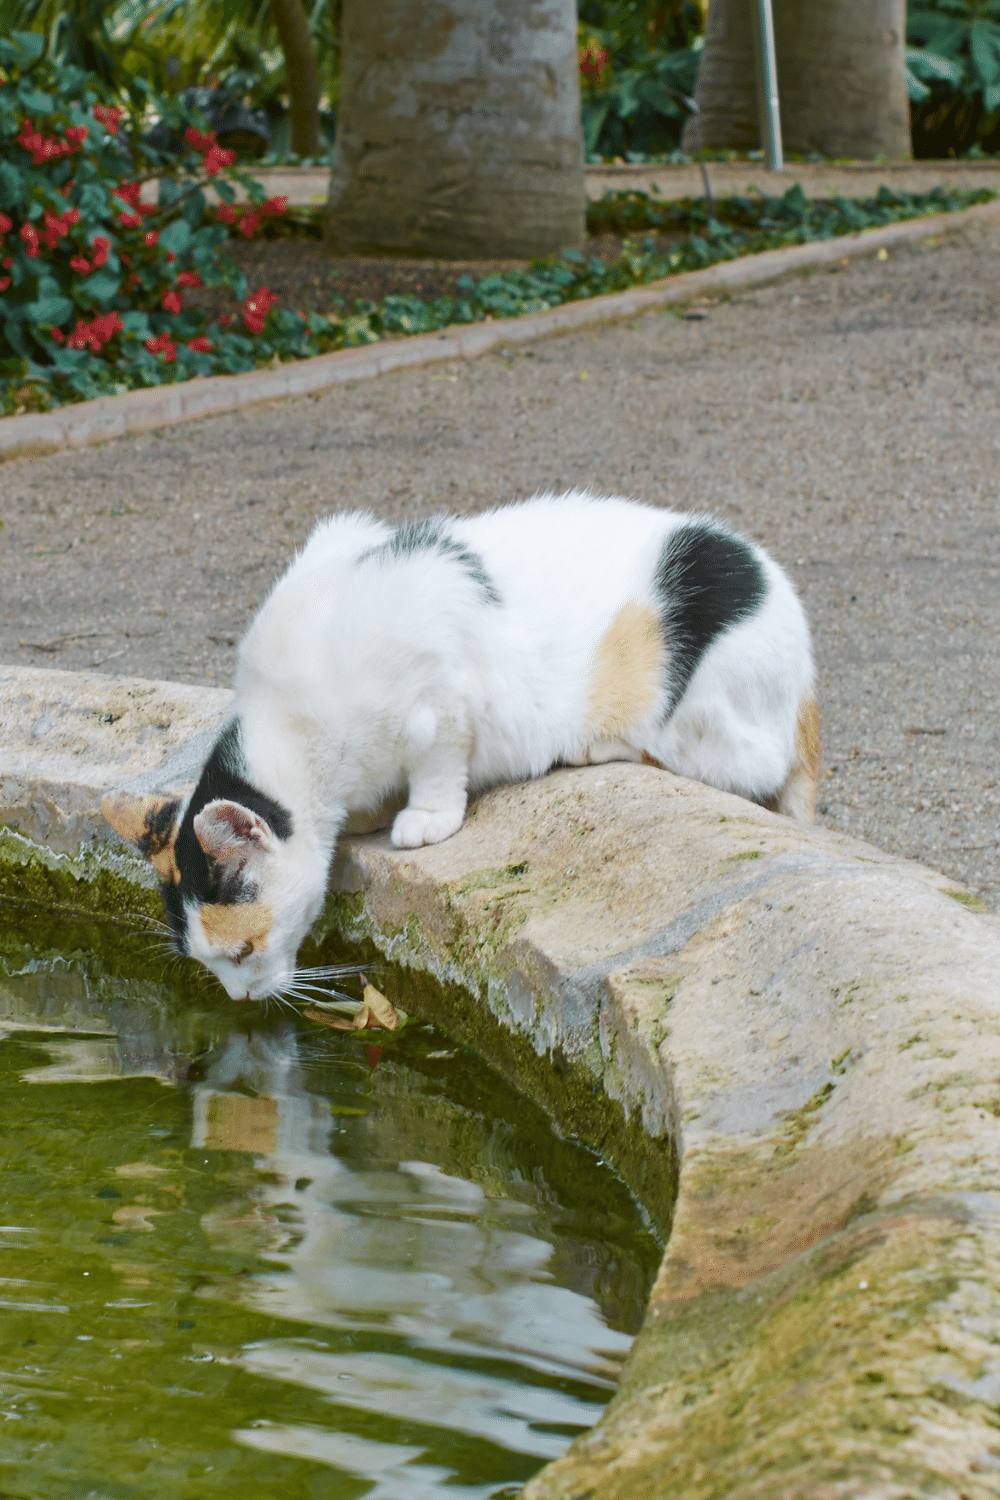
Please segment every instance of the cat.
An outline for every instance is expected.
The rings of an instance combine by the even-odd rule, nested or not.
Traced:
[[[469,517],[434,517],[393,529],[367,512],[341,513],[321,522],[263,605],[240,644],[233,711],[188,799],[172,800],[119,792],[101,802],[107,821],[149,857],[159,877],[175,945],[209,967],[235,1001],[279,996],[295,983],[296,952],[322,907],[333,849],[350,811],[372,811],[393,795],[409,795],[390,828],[394,846],[413,847],[445,840],[462,826],[469,791],[541,775],[554,766],[640,760],[745,797],[806,823],[813,819],[819,750],[812,653],[805,615],[787,576],[762,548],[707,516],[671,512],[629,500],[576,493],[543,496]]]

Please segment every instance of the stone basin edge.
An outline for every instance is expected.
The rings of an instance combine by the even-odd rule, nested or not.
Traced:
[[[343,839],[331,876],[330,900],[313,936],[328,953],[368,952],[408,969],[421,1005],[620,1168],[670,1239],[618,1393],[595,1428],[526,1485],[523,1500],[715,1500],[846,1500],[850,1497],[995,1497],[1000,1482],[1000,1185],[994,1163],[1000,1138],[1000,922],[945,876],[826,830],[806,830],[737,798],[644,766],[615,764],[559,772],[480,796],[455,838],[424,850],[394,851],[384,832]],[[149,869],[104,829],[97,805],[105,789],[184,785],[229,707],[229,693],[160,681],[0,666],[0,892],[14,899],[68,905],[142,923],[157,907]]]

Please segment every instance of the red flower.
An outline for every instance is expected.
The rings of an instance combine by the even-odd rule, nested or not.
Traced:
[[[93,255],[93,264],[95,268],[102,266],[106,263],[111,246],[109,241],[106,237],[100,236],[95,236],[92,243]]]
[[[164,332],[155,338],[147,339],[144,346],[150,353],[158,355],[162,354],[165,362],[173,362],[176,358],[176,345],[171,339],[168,333]]]
[[[161,301],[163,308],[172,314],[179,314],[182,310],[183,305],[181,296],[177,291],[169,290],[163,294]]]
[[[71,267],[80,275],[84,277],[89,274],[92,269],[91,263],[87,259],[79,255],[73,257],[70,262]]]
[[[172,264],[176,261],[176,256],[174,252],[168,251],[166,256],[168,264]]]
[[[213,144],[204,157],[204,169],[209,176],[217,175],[222,168],[230,166],[235,162],[235,153]]]
[[[10,276],[0,278],[0,292],[5,291],[10,284],[11,280]]]
[[[64,342],[65,337],[59,328],[53,326],[50,331],[50,336],[58,343]]]
[[[189,341],[187,347],[194,352],[212,352],[213,346],[206,336],[200,336]]]
[[[39,238],[38,232],[32,224],[24,223],[19,232],[19,236],[26,244],[26,253],[29,258],[37,258],[39,254],[38,242]]]
[[[123,251],[119,251],[119,259],[126,265],[131,265],[131,258],[129,254]]]
[[[2,235],[9,231],[12,227],[12,221],[7,216],[0,212],[0,235]]]
[[[115,107],[98,104],[94,108],[94,116],[112,135],[117,132],[123,111]]]
[[[227,327],[231,326],[235,320],[234,314],[220,315],[219,322],[222,326]]]
[[[71,148],[82,150],[83,144],[87,139],[89,132],[86,126],[69,126],[65,132],[65,138],[71,144]]]
[[[158,244],[159,235],[157,231],[153,230],[147,230],[144,236],[144,242],[147,248],[153,248]]]
[[[185,271],[178,274],[177,281],[179,286],[187,286],[193,288],[198,288],[202,286],[202,282],[199,274],[195,271]]]
[[[220,203],[217,207],[217,218],[221,221],[228,223],[235,223],[236,215],[236,211],[230,204]]]
[[[250,210],[242,215],[239,222],[239,230],[245,237],[250,238],[254,235],[260,226],[261,218],[260,213],[255,210]]]
[[[257,334],[262,332],[266,318],[271,307],[279,299],[266,287],[262,287],[248,297],[243,305],[243,322],[250,333]]]
[[[79,319],[75,328],[66,341],[68,348],[81,348],[89,347],[92,353],[97,354],[103,345],[108,342],[115,333],[120,332],[123,326],[121,318],[118,313],[113,312],[96,316],[89,324]]]
[[[135,228],[140,227],[143,221],[141,213],[129,212],[121,212],[119,216],[120,222],[123,227],[130,228]]]
[[[189,147],[204,154],[210,150],[215,144],[215,132],[211,130],[203,133],[192,126],[186,129],[184,138]]]
[[[137,207],[140,200],[141,189],[142,185],[140,182],[121,182],[114,188],[114,195],[127,204]]]
[[[130,290],[141,284],[141,278],[136,272],[131,272],[127,280],[126,287]]]
[[[260,207],[260,211],[264,216],[271,217],[276,217],[284,215],[287,205],[287,195],[268,198]]]
[[[3,258],[2,264],[5,269],[10,269],[13,265],[13,257],[8,256]]]
[[[578,62],[579,70],[586,83],[594,86],[599,82],[608,61],[608,51],[592,36],[584,47],[578,52]]]

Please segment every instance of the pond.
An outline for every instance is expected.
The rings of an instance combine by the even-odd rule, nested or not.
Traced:
[[[149,940],[89,921],[39,919],[0,905],[0,1085],[3,1099],[0,1210],[0,1494],[20,1500],[189,1500],[238,1494],[250,1500],[501,1500],[600,1416],[639,1324],[661,1250],[644,1214],[617,1177],[580,1145],[558,1139],[545,1116],[460,1045],[416,1019],[398,1033],[337,1034],[301,1017],[232,1006],[209,980],[149,953]],[[387,970],[380,983],[405,1008],[405,980]]]

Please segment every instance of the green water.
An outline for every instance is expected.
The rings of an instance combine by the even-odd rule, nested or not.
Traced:
[[[636,1330],[660,1250],[619,1179],[579,1146],[557,1139],[543,1116],[464,1049],[418,1021],[376,1046],[296,1019],[237,1008],[183,966],[165,975],[142,943],[93,923],[33,924],[21,910],[0,909],[0,1494],[21,1500],[192,1500],[220,1496],[288,1500],[482,1500],[509,1496],[599,1416]],[[403,1007],[407,998],[390,973],[382,984]]]

